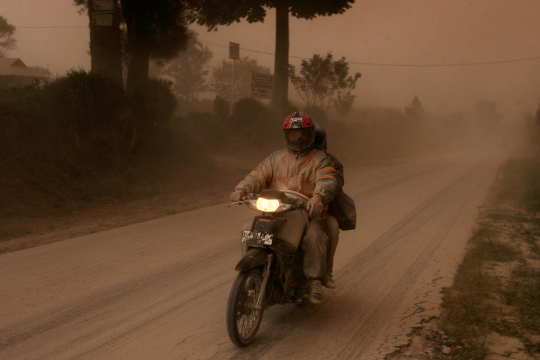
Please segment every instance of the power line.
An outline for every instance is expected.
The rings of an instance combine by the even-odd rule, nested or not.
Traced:
[[[524,58],[506,60],[496,61],[475,62],[465,63],[436,64],[401,64],[379,63],[357,62],[348,62],[349,64],[353,64],[371,66],[376,66],[399,67],[447,67],[468,66],[487,65],[496,64],[511,63],[528,61],[540,59],[540,55],[536,57]]]
[[[438,64],[411,64],[389,63],[361,62],[348,61],[349,64],[369,66],[394,67],[447,67],[470,66],[486,65],[499,64],[520,62],[536,60],[540,60],[540,56],[535,56],[537,57],[522,58],[505,60],[493,61],[476,62],[460,63]],[[239,48],[242,50],[250,52],[266,54],[267,55],[275,55],[275,53],[253,50],[245,48]],[[227,45],[215,43],[204,40],[198,40],[200,41],[215,46],[219,47],[228,48]],[[303,57],[290,55],[289,57],[299,59],[306,60],[310,59]]]

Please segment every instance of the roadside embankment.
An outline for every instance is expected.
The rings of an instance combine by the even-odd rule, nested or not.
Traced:
[[[440,316],[430,319],[411,333],[409,344],[388,356],[386,360],[407,359],[451,359],[455,360],[540,359],[540,157],[536,151],[528,150],[512,157],[501,166],[484,206],[479,209],[478,224],[468,243],[468,249],[459,267],[452,286],[444,290]]]

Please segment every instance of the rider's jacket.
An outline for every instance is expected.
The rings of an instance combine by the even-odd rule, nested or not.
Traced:
[[[259,193],[265,189],[290,190],[298,192],[310,198],[315,194],[321,195],[323,204],[328,204],[333,200],[338,190],[337,174],[331,159],[325,152],[313,149],[305,153],[299,154],[293,153],[286,149],[282,149],[273,153],[266,158],[236,186],[236,190],[242,190],[246,193]]]

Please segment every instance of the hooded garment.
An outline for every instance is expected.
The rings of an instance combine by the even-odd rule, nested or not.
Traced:
[[[298,154],[293,153],[286,149],[282,149],[273,153],[266,158],[236,186],[236,190],[241,190],[245,193],[259,193],[264,189],[287,190],[296,191],[310,198],[315,194],[319,194],[322,198],[323,204],[328,204],[333,200],[337,193],[338,189],[338,175],[330,158],[325,152],[313,149],[305,153]]]

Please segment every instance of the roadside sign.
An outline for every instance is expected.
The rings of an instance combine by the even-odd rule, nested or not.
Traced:
[[[259,73],[252,71],[251,76],[251,98],[271,99],[272,97],[273,77],[275,76],[269,74]]]
[[[92,25],[95,26],[112,26],[113,24],[113,13],[103,13],[96,12],[92,13]]]
[[[240,60],[239,52],[240,48],[239,44],[231,42],[229,44],[229,58],[235,60]]]
[[[93,0],[94,6],[94,11],[114,11],[114,0]]]

